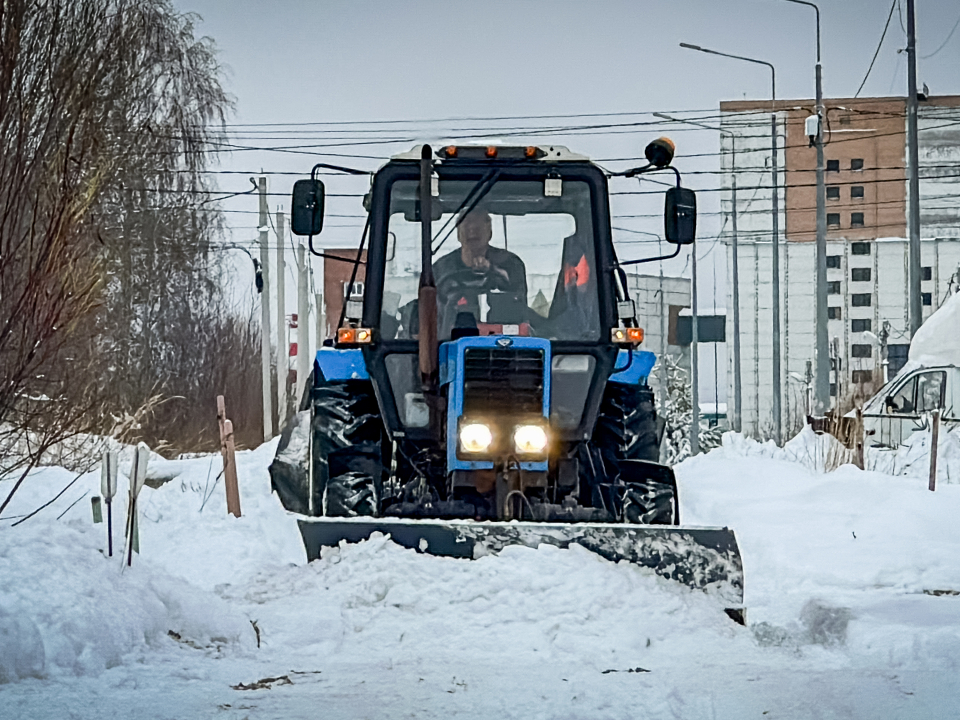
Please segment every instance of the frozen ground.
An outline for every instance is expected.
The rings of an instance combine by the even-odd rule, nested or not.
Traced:
[[[960,485],[946,484],[932,494],[921,479],[862,472],[848,465],[828,474],[814,472],[809,437],[781,452],[729,435],[725,447],[679,466],[684,523],[732,526],[737,532],[745,563],[748,627],[733,625],[706,597],[651,576],[637,567],[611,564],[585,551],[519,548],[475,561],[432,558],[401,549],[382,538],[332,551],[306,566],[295,522],[267,491],[272,445],[239,456],[243,519],[227,518],[217,457],[187,461],[178,479],[141,495],[141,553],[128,570],[103,554],[105,527],[90,522],[89,495],[67,510],[84,492],[98,493],[98,477],[82,477],[58,501],[18,527],[0,519],[0,718],[379,718],[383,717],[666,718],[943,718],[960,716],[960,596],[926,592],[960,589]],[[18,516],[49,500],[74,477],[60,468],[45,468],[33,476],[3,515]],[[115,510],[116,545],[122,546],[123,502]]]

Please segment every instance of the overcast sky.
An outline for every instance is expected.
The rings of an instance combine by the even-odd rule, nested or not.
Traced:
[[[771,76],[763,67],[680,49],[680,41],[768,61],[776,65],[778,98],[808,98],[814,95],[815,19],[814,9],[781,0],[593,0],[589,2],[513,0],[327,1],[174,0],[179,9],[198,13],[197,34],[211,36],[219,49],[228,89],[236,99],[232,142],[246,147],[293,146],[293,152],[236,151],[221,158],[224,171],[307,172],[318,159],[374,170],[388,156],[421,140],[434,141],[452,136],[460,128],[657,121],[650,116],[506,121],[422,122],[445,118],[694,111],[699,118],[717,112],[721,100],[769,98]],[[823,78],[825,97],[852,97],[863,80],[891,8],[890,0],[821,0]],[[680,170],[718,170],[717,156],[684,159],[684,155],[718,151],[718,134],[702,130],[682,131],[664,124],[602,129],[573,137],[543,137],[599,159],[637,157],[649,140],[667,132],[677,141]],[[917,0],[919,79],[935,95],[960,94],[960,4],[953,0]],[[861,97],[906,94],[905,31],[906,0],[901,0]],[[719,223],[717,192],[700,195],[701,304],[724,306],[724,253],[713,251]],[[235,241],[250,245],[256,232],[256,198],[243,197],[224,202]],[[328,217],[325,245],[356,246],[361,219]],[[284,205],[295,176],[279,175],[270,177],[271,206]],[[350,216],[363,212],[357,198],[331,198],[327,213]],[[326,181],[329,193],[362,191],[364,181],[331,178]],[[219,187],[228,192],[249,189],[247,175],[219,175]],[[358,122],[348,127],[249,127],[261,123],[303,123]],[[716,175],[691,176],[687,184],[700,190],[718,186]],[[662,233],[662,221],[635,220],[633,229]],[[679,258],[666,271],[688,274],[688,258]],[[398,126],[372,124],[384,120],[418,121]],[[404,139],[395,145],[382,143],[384,137]],[[637,201],[639,213],[654,207]],[[348,157],[313,155],[320,151]],[[637,245],[638,253],[656,249]]]

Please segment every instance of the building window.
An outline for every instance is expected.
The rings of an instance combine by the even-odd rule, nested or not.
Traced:
[[[856,384],[873,383],[873,371],[869,370],[854,370],[852,373],[852,382]]]
[[[827,160],[826,169],[829,172],[839,172],[840,167],[839,166],[839,160]]]
[[[828,281],[828,294],[837,295],[841,293],[841,281]]]
[[[872,325],[872,321],[869,319],[851,319],[851,332],[867,332],[871,331]]]
[[[854,158],[856,159],[851,159],[850,167],[851,171],[862,171],[864,167],[864,160],[859,158]]]
[[[872,357],[872,346],[868,344],[853,344],[851,347],[851,356],[854,358],[868,358]]]
[[[826,191],[826,198],[829,200],[840,200],[840,186],[827,186]]]
[[[836,396],[836,387],[837,389],[836,383],[831,383],[830,386],[829,392],[832,397]]]
[[[851,213],[851,227],[864,227],[864,213],[861,212]]]
[[[924,281],[930,281],[932,278],[932,268],[929,266],[923,266],[922,269],[921,279]]]
[[[826,257],[826,267],[829,269],[841,269],[841,256],[837,255],[831,255]]]
[[[869,282],[871,279],[871,268],[851,268],[851,280],[857,282]]]
[[[928,292],[926,293],[921,293],[922,303],[923,306],[932,306],[932,294]]]
[[[854,307],[870,307],[872,303],[872,295],[869,293],[855,293],[851,295],[851,305]]]
[[[827,307],[828,315],[828,319],[833,320],[841,320],[841,307]]]
[[[864,198],[864,186],[851,186],[850,191],[850,197],[853,199],[860,199]]]
[[[871,253],[870,243],[866,242],[855,242],[851,244],[851,253],[854,255],[870,255]]]
[[[840,213],[827,213],[827,223],[828,227],[840,227]]]
[[[891,377],[895,376],[902,368],[906,363],[908,358],[909,344],[889,344],[887,348],[888,374]]]

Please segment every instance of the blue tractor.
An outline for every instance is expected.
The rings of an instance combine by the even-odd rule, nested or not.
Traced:
[[[694,587],[713,591],[734,611],[742,605],[742,564],[734,533],[727,528],[680,527],[677,484],[672,469],[658,463],[661,434],[648,378],[656,357],[642,348],[643,332],[628,290],[624,265],[663,258],[619,262],[612,242],[607,171],[561,146],[446,146],[437,151],[425,145],[393,158],[376,172],[364,203],[367,219],[348,288],[363,286],[362,305],[345,301],[335,335],[320,348],[299,413],[285,429],[271,472],[273,486],[287,509],[303,515],[299,525],[311,560],[325,547],[383,532],[400,544],[426,553],[471,558],[514,544],[580,544],[609,559],[634,562]],[[646,147],[647,164],[619,175],[669,171],[677,179],[665,197],[665,239],[678,251],[695,240],[696,199],[672,166],[673,144],[663,137]],[[314,249],[314,238],[322,231],[325,187],[315,175],[294,184],[291,218],[292,232],[309,237],[311,251],[334,263],[346,261]]]

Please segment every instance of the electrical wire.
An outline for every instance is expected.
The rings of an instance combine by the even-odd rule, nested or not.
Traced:
[[[899,0],[893,0],[881,37],[873,57],[871,61],[865,76],[853,98],[858,98],[860,93],[868,79],[878,56],[886,35],[895,7],[897,7]]]

